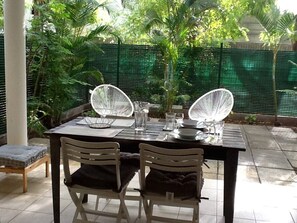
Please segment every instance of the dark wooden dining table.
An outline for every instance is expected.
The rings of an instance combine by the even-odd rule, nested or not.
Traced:
[[[107,129],[92,129],[85,125],[76,124],[84,118],[79,117],[47,131],[44,133],[49,137],[50,141],[51,168],[52,182],[52,193],[53,205],[54,223],[60,223],[60,145],[60,137],[68,137],[80,140],[89,141],[115,141],[120,143],[121,151],[135,153],[139,152],[138,144],[143,142],[162,147],[173,149],[181,149],[198,147],[203,149],[205,159],[214,160],[220,160],[224,161],[224,189],[223,212],[226,223],[233,223],[236,178],[239,152],[247,150],[242,130],[240,125],[229,124],[225,124],[223,134],[222,140],[198,140],[190,141],[177,139],[168,132],[163,130],[164,122],[152,119],[148,123],[146,132],[135,132],[133,125],[125,127],[121,126],[113,126]]]

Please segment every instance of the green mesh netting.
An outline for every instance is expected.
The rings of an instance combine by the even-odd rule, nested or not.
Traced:
[[[235,102],[233,111],[238,113],[267,114],[274,114],[273,104],[272,83],[272,52],[263,50],[233,49],[205,48],[207,49],[196,48],[188,49],[182,49],[178,64],[176,76],[181,79],[179,94],[187,94],[191,96],[190,100],[182,106],[188,107],[200,96],[210,90],[220,87],[224,87],[230,90],[234,94]],[[133,100],[140,100],[151,101],[151,95],[157,93],[162,93],[161,89],[153,83],[155,77],[163,78],[164,68],[160,51],[153,47],[141,45],[127,45],[105,44],[101,46],[103,53],[94,52],[90,52],[91,62],[86,66],[98,68],[104,76],[105,83],[109,83],[117,86],[121,89]],[[276,70],[276,81],[277,89],[293,89],[297,84],[297,68],[287,61],[291,60],[297,63],[297,52],[290,52],[280,51],[278,54]],[[0,37],[0,133],[5,133],[6,129],[5,118],[5,85],[4,62],[4,47],[3,36]],[[297,116],[297,95],[287,94],[282,92],[278,92],[278,115],[283,116]],[[89,89],[93,89],[98,83],[91,79],[92,87],[84,87],[78,86],[77,101],[73,102],[73,106],[87,102],[89,99]],[[182,76],[189,84],[183,82]],[[28,85],[33,84],[28,79]]]
[[[195,48],[193,49],[184,49],[178,64],[178,70],[177,75],[182,74],[191,85],[181,84],[179,94],[188,94],[192,98],[183,106],[188,107],[200,96],[211,89],[221,87],[229,88],[234,95],[235,99],[234,112],[245,113],[274,114],[273,104],[272,83],[272,52],[264,50],[230,49],[206,48],[208,49]],[[95,55],[96,58],[92,66],[97,66],[104,75],[106,83],[110,83],[118,86],[123,90],[131,97],[136,97],[135,100],[145,100],[150,101],[151,94],[155,93],[158,89],[152,87],[149,77],[150,75],[161,76],[164,74],[160,52],[155,48],[146,46],[124,45],[102,45],[104,53]],[[278,59],[276,69],[276,81],[277,89],[293,89],[297,84],[297,68],[288,62],[288,60],[297,61],[297,53],[280,51],[278,54]],[[285,116],[297,116],[297,96],[287,94],[278,92],[278,115]]]

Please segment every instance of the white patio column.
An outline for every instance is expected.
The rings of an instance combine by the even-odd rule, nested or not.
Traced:
[[[27,145],[27,100],[26,77],[25,39],[25,0],[4,0],[4,35],[5,57],[5,75],[6,97],[6,109],[7,131],[7,144]]]

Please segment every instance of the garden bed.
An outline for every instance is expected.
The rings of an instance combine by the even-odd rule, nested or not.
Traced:
[[[272,126],[276,125],[274,120],[276,118],[272,115],[252,114],[240,113],[236,113],[232,112],[225,120],[227,123],[246,124],[263,125]],[[62,122],[65,122],[70,120],[80,115],[85,111],[87,111],[91,109],[91,105],[88,103],[72,109],[62,114]],[[279,126],[290,127],[295,131],[297,128],[297,117],[292,117],[278,116],[278,118]],[[157,105],[153,105],[149,112],[149,117],[154,118],[164,118],[164,114],[160,113],[158,110],[159,107]],[[176,112],[182,112],[185,114],[185,118],[188,118],[188,109],[183,109],[182,106],[175,105],[173,109]]]
[[[275,117],[272,115],[252,114],[254,115],[242,113],[233,113],[228,116],[225,121],[230,123],[247,124],[264,125],[271,126],[275,126]],[[292,129],[296,129],[297,123],[297,117],[292,117],[278,116],[277,121],[278,119],[278,126],[291,127]]]

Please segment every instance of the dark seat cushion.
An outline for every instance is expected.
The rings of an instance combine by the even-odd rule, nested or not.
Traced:
[[[23,168],[28,166],[46,155],[47,151],[47,147],[39,146],[32,146],[12,145],[4,145],[0,147],[0,166],[22,167]]]
[[[139,169],[140,167],[140,155],[137,153],[131,153],[121,152],[120,155],[120,161],[122,165],[129,165],[134,166],[134,167]]]
[[[115,166],[109,166],[84,165],[76,171],[71,175],[72,183],[66,182],[64,183],[68,186],[76,185],[75,184],[92,188],[97,189],[111,189],[115,191],[118,191],[117,187]],[[133,155],[125,154],[123,159],[121,154],[120,175],[121,173],[121,186],[120,190],[123,188],[121,187],[125,185],[135,176],[135,172],[139,170],[139,155],[137,163],[137,156]]]
[[[146,187],[145,186],[145,191],[157,193],[162,195],[166,195],[166,192],[170,192],[175,194],[173,195],[176,197],[185,197],[189,198],[194,197],[200,197],[200,194],[197,195],[196,184],[196,174],[192,172],[185,173],[173,172],[162,171],[154,169],[151,169],[151,170],[147,176],[146,179],[145,183]]]

